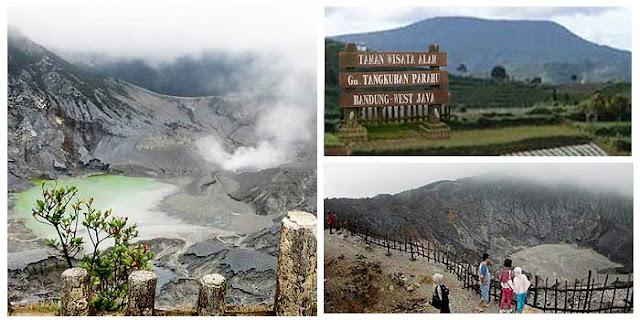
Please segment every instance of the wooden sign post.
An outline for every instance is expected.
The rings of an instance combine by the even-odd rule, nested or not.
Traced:
[[[344,72],[339,72],[339,87],[343,90],[339,97],[339,106],[342,111],[342,122],[339,128],[339,135],[341,140],[348,143],[353,142],[366,141],[367,135],[366,129],[362,124],[373,123],[424,122],[418,127],[423,129],[425,138],[436,139],[449,137],[449,126],[440,121],[446,116],[442,105],[448,102],[448,72],[439,70],[441,66],[447,66],[447,57],[445,52],[439,52],[438,45],[429,45],[429,52],[358,52],[354,43],[346,44],[345,51],[339,53],[339,69]],[[374,91],[373,88],[402,88],[407,87],[409,91]],[[377,71],[356,72],[356,69],[369,69],[376,67]],[[406,69],[401,71],[389,71],[390,68],[401,68]]]

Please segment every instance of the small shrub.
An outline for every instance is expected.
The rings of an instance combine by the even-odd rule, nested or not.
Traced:
[[[613,142],[613,146],[620,151],[631,152],[631,143],[630,139],[626,138],[615,138]]]
[[[32,213],[34,218],[39,222],[52,226],[56,231],[58,238],[45,239],[45,243],[50,247],[55,249],[66,262],[69,268],[73,267],[72,261],[83,249],[84,239],[77,236],[79,222],[85,228],[91,244],[91,253],[84,255],[80,266],[88,271],[96,295],[90,300],[90,306],[95,310],[118,310],[125,306],[128,289],[128,277],[134,270],[149,270],[153,254],[145,244],[131,244],[132,240],[138,237],[137,225],[127,225],[128,218],[113,216],[111,209],[103,211],[97,210],[93,207],[93,198],[85,199],[77,199],[78,188],[72,186],[67,188],[54,186],[48,189],[43,182],[42,187],[43,200],[37,200],[37,204]],[[99,249],[110,240],[111,247],[104,252]]]

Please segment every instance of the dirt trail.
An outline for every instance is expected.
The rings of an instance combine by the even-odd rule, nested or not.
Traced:
[[[414,261],[410,261],[410,254],[392,251],[390,256],[386,256],[386,251],[379,247],[366,245],[363,239],[338,232],[331,235],[325,230],[325,313],[435,313],[440,312],[429,304],[433,287],[431,278],[434,273],[442,273],[445,285],[450,288],[450,305],[453,313],[475,313],[479,295],[470,290],[463,288],[462,283],[453,275],[446,271],[444,265],[428,261],[420,256]],[[498,306],[494,301],[489,307],[484,309],[484,313],[498,313]]]

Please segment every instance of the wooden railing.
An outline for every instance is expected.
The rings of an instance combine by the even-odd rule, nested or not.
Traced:
[[[590,270],[586,279],[576,279],[572,282],[557,279],[551,280],[534,275],[530,280],[532,284],[527,295],[526,304],[544,312],[563,313],[605,313],[620,312],[627,313],[633,311],[633,282],[631,273],[625,281],[617,277],[612,281],[607,273],[604,282],[599,283]],[[479,292],[477,269],[471,264],[464,261],[468,260],[452,250],[443,250],[435,243],[402,234],[384,234],[376,233],[362,223],[349,220],[336,222],[336,227],[346,230],[355,236],[363,238],[366,244],[370,244],[385,248],[390,255],[391,250],[409,253],[412,260],[421,257],[434,262],[443,264],[450,273],[454,275],[463,283],[463,287]],[[501,287],[499,281],[491,280],[489,294],[495,300],[501,300]]]

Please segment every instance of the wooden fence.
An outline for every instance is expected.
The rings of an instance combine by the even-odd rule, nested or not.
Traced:
[[[631,273],[625,281],[617,277],[613,280],[607,274],[603,283],[599,283],[590,270],[586,279],[576,279],[572,282],[557,279],[551,280],[547,278],[543,279],[536,275],[530,279],[532,284],[526,298],[526,304],[545,312],[562,313],[609,313],[616,312],[628,313],[633,311],[633,283]],[[362,223],[347,220],[337,224],[339,228],[345,229],[353,235],[362,237],[366,243],[378,246],[386,249],[389,255],[392,250],[408,253],[413,261],[418,257],[422,257],[430,261],[443,264],[450,273],[454,275],[463,283],[463,287],[479,292],[477,268],[465,261],[464,257],[451,250],[443,250],[434,243],[402,234],[396,233],[392,235],[375,233]],[[501,298],[501,287],[499,281],[491,280],[489,295],[498,302]]]
[[[406,123],[423,122],[428,119],[428,105],[412,105],[410,106],[399,106],[377,107],[343,108],[342,113],[343,122],[349,118],[349,113],[353,111],[354,119],[363,124],[376,124],[399,123]],[[451,110],[451,106],[439,105],[437,106],[432,106],[437,109],[441,120],[446,122],[450,120]]]

